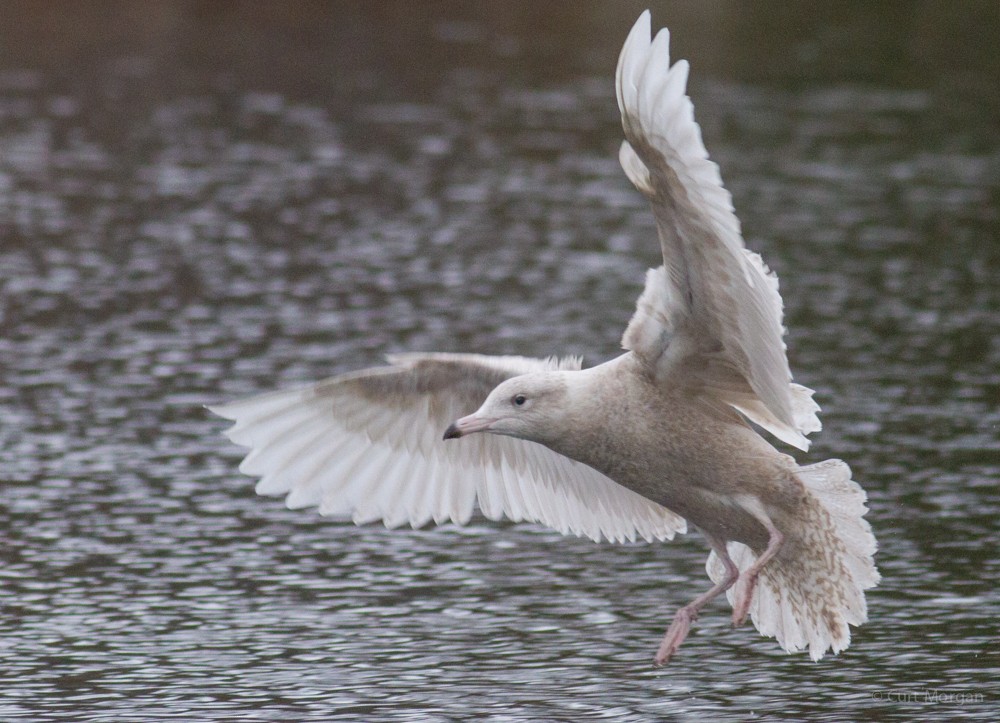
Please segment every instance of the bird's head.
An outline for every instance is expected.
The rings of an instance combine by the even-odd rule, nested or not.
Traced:
[[[543,442],[559,427],[559,420],[566,412],[568,389],[564,372],[539,372],[520,376],[504,381],[491,392],[479,410],[452,423],[445,432],[444,439],[454,439],[478,432],[486,432]]]

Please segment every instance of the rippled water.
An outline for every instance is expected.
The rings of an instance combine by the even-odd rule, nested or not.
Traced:
[[[695,536],[663,545],[597,545],[532,526],[476,522],[466,529],[390,530],[331,522],[253,495],[253,482],[235,472],[240,454],[201,405],[376,363],[384,353],[403,350],[476,350],[488,353],[576,353],[595,363],[612,355],[657,248],[651,216],[616,164],[619,135],[611,78],[619,46],[640,5],[465,6],[167,4],[8,4],[0,61],[0,555],[0,719],[33,721],[142,719],[345,720],[733,719],[782,717],[839,720],[870,716],[986,718],[997,714],[1000,371],[1000,168],[997,13],[992,3],[859,8],[836,4],[806,19],[776,3],[656,6],[653,23],[672,25],[676,52],[691,59],[696,114],[733,195],[749,241],[781,275],[793,371],[819,394],[826,428],[805,460],[844,457],[869,491],[884,581],[869,597],[871,619],[846,653],[816,663],[784,653],[749,627],[732,631],[724,605],[712,606],[671,666],[654,670],[650,659],[673,610],[706,587],[704,543]]]

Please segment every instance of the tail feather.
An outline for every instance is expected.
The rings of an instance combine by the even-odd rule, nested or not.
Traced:
[[[867,606],[864,591],[875,586],[881,579],[873,561],[876,543],[869,524],[862,516],[867,512],[865,491],[852,479],[849,466],[840,460],[827,461],[800,468],[797,473],[809,492],[797,516],[779,526],[787,536],[779,553],[762,570],[750,607],[750,617],[761,634],[775,638],[786,651],[794,652],[808,648],[812,660],[820,660],[829,649],[836,654],[850,645],[850,625],[859,626],[867,620]],[[729,542],[727,550],[742,573],[756,561],[756,554],[741,542]],[[724,575],[724,567],[713,551],[706,566],[710,578],[717,583]],[[745,592],[740,582],[727,592],[731,605]]]

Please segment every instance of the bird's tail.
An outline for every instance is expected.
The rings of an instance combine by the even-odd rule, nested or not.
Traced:
[[[795,517],[778,525],[786,537],[778,553],[761,571],[749,609],[751,619],[761,634],[775,638],[786,651],[793,652],[808,648],[812,659],[819,660],[829,649],[836,653],[848,647],[850,640],[849,624],[857,626],[867,621],[867,608],[864,590],[874,587],[881,579],[873,560],[877,543],[864,516],[867,511],[865,491],[851,478],[850,467],[839,459],[798,468],[798,474],[808,493]],[[742,573],[755,562],[756,554],[742,543],[730,542],[727,551]],[[713,551],[707,563],[708,576],[716,583],[724,577],[725,569]],[[743,575],[726,594],[731,604],[745,594]]]

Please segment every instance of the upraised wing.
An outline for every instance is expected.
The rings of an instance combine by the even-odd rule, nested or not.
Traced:
[[[623,345],[660,370],[682,368],[697,377],[706,389],[785,441],[806,450],[810,444],[804,435],[821,428],[811,390],[792,383],[783,341],[782,304],[776,276],[766,268],[759,255],[745,248],[729,192],[724,188],[717,165],[709,159],[686,91],[688,64],[682,59],[670,67],[668,30],[662,28],[651,43],[649,11],[642,13],[629,35],[619,58],[616,87],[626,139],[620,150],[620,161],[630,180],[652,203],[665,265],[650,272],[636,312],[623,338]]]
[[[476,504],[486,517],[539,522],[561,532],[611,541],[669,539],[686,528],[683,518],[619,485],[593,469],[534,443],[495,435],[477,435],[446,443],[441,437],[449,422],[476,409],[496,385],[511,377],[538,370],[579,368],[579,360],[552,360],[448,354],[406,354],[389,357],[390,366],[342,375],[307,387],[273,393],[210,408],[215,413],[237,423],[226,433],[233,442],[252,449],[239,468],[246,474],[261,477],[256,492],[267,495],[287,494],[288,507],[318,506],[321,514],[352,517],[357,524],[379,520],[392,527],[408,523],[415,527],[449,520],[462,525],[470,519]]]

